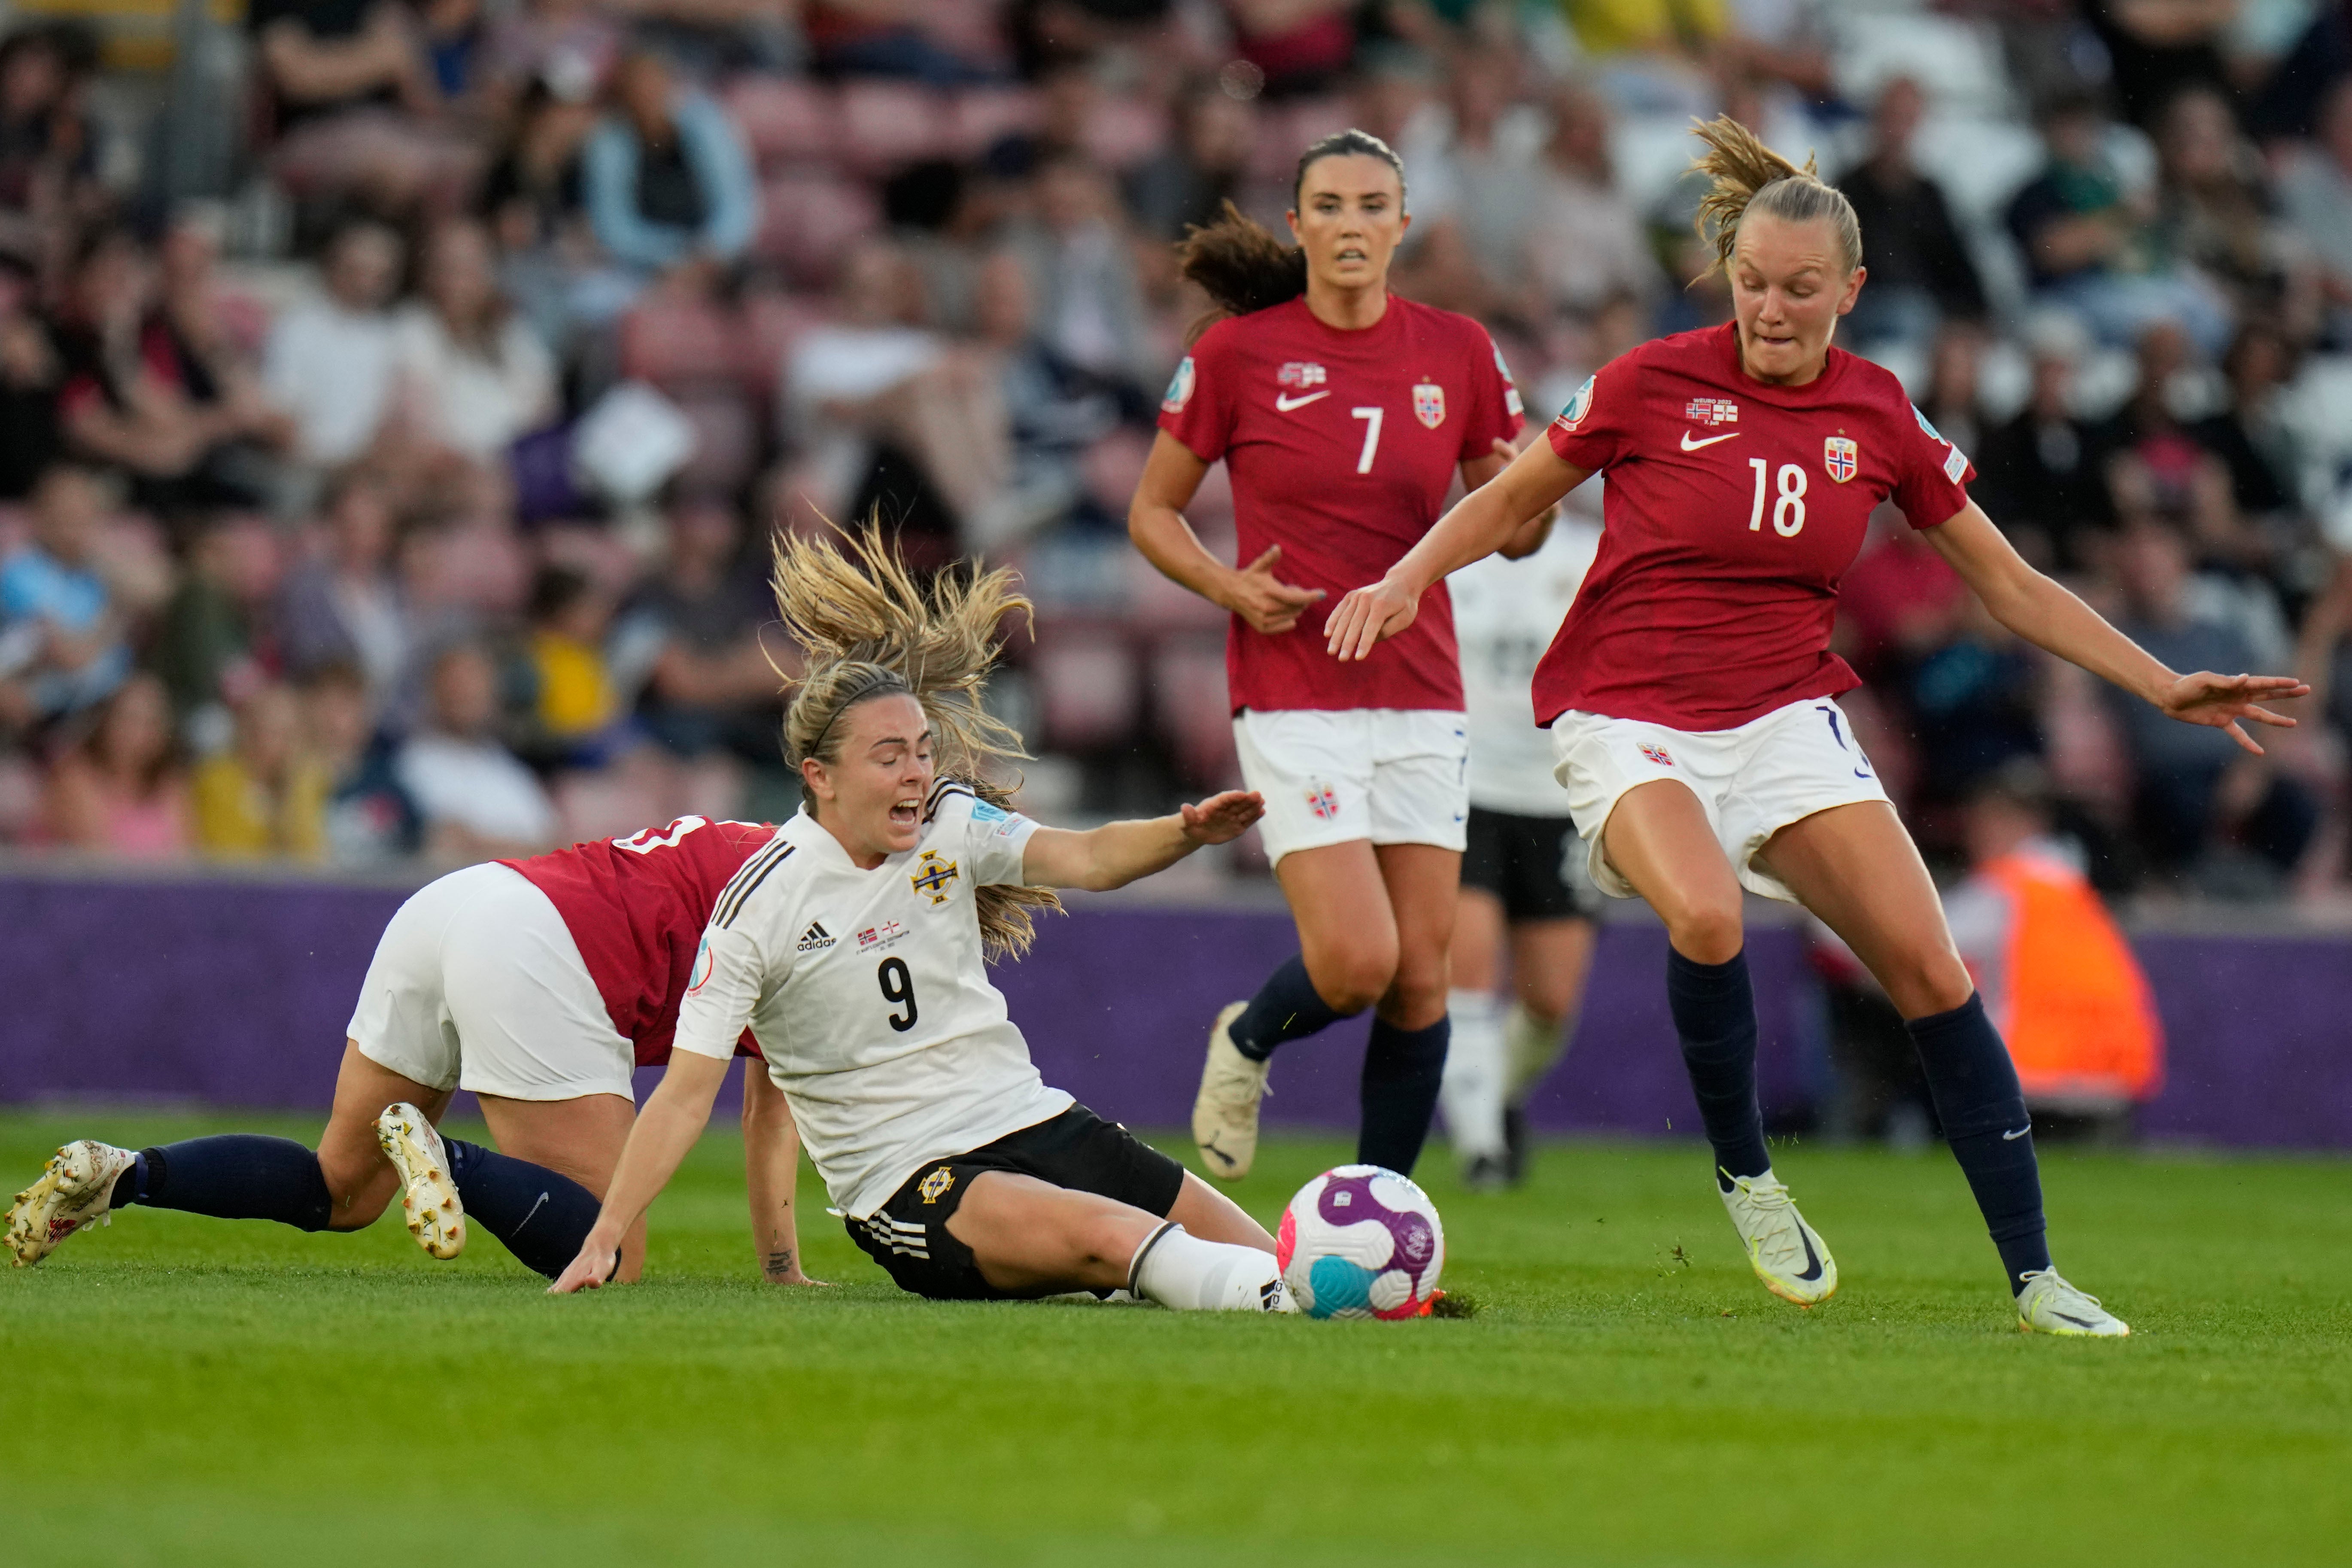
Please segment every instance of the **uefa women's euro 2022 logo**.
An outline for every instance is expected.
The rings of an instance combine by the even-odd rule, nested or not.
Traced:
[[[706,932],[698,945],[691,969],[688,994],[698,993],[712,973],[713,963],[709,936]]]
[[[1177,367],[1163,396],[1161,411],[1171,414],[1181,413],[1188,404],[1195,386],[1196,373],[1193,358],[1186,354]]]
[[[1591,413],[1595,396],[1595,377],[1588,376],[1559,416],[1555,423],[1565,431],[1575,434]]]

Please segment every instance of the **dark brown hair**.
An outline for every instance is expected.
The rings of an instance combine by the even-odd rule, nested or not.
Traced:
[[[1307,289],[1307,262],[1302,248],[1286,243],[1227,200],[1219,217],[1210,225],[1192,226],[1179,245],[1179,273],[1208,292],[1214,308],[1193,323],[1187,335],[1187,347],[1218,320],[1268,309],[1301,296]],[[1361,155],[1378,158],[1397,173],[1402,196],[1405,177],[1401,159],[1384,141],[1366,132],[1351,128],[1321,138],[1306,150],[1297,165],[1292,203],[1297,203],[1307,174],[1314,163],[1329,157]]]

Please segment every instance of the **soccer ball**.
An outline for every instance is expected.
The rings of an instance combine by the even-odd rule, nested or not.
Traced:
[[[1293,1199],[1279,1222],[1276,1255],[1285,1279],[1300,1310],[1313,1318],[1412,1318],[1427,1313],[1442,1271],[1444,1246],[1441,1218],[1428,1195],[1409,1178],[1377,1165],[1351,1164],[1330,1170],[1308,1182]]]

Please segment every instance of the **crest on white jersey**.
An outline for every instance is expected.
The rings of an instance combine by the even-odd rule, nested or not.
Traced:
[[[1290,362],[1283,364],[1277,374],[1277,383],[1281,387],[1300,389],[1327,384],[1327,372],[1323,364],[1308,362]]]
[[[1414,414],[1425,427],[1435,429],[1443,424],[1445,415],[1444,388],[1436,384],[1424,382],[1414,385],[1412,391]]]
[[[1857,441],[1840,436],[1825,437],[1824,468],[1836,482],[1844,483],[1853,479],[1859,468],[1859,453]]]
[[[1739,416],[1738,405],[1733,400],[1701,397],[1691,400],[1686,407],[1685,417],[1689,422],[1711,426],[1726,424],[1738,424]]]
[[[1193,357],[1186,355],[1176,369],[1163,396],[1162,411],[1171,414],[1181,413],[1188,404],[1195,386],[1196,375]]]
[[[1595,378],[1588,376],[1558,416],[1556,423],[1562,429],[1571,433],[1576,432],[1591,411],[1595,395]]]

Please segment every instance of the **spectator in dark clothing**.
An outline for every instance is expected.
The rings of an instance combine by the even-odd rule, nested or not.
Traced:
[[[251,0],[246,13],[278,136],[271,160],[274,173],[299,195],[331,196],[357,191],[383,211],[406,211],[435,185],[457,182],[475,163],[466,140],[436,124],[443,103],[415,10],[395,0]]]
[[[57,403],[63,368],[48,331],[37,317],[18,309],[0,310],[0,500],[19,500],[28,496],[40,475],[61,457],[63,446]]]
[[[2180,321],[2209,353],[2220,354],[2231,329],[2226,303],[2212,289],[2166,254],[2150,200],[2126,187],[2107,152],[2107,122],[2096,97],[2075,93],[2051,105],[2042,117],[2049,163],[2012,200],[2005,216],[2022,251],[2040,303],[2076,314],[2103,342],[2130,347],[2151,321]]]
[[[2305,31],[2273,71],[2253,108],[2252,130],[2265,139],[2308,138],[2318,132],[2326,101],[2337,85],[2352,75],[2352,5],[2344,0],[2323,0]]]
[[[2197,378],[2188,337],[2179,325],[2161,321],[2146,330],[2139,345],[2139,380],[2131,398],[2099,431],[2095,440],[2116,514],[2127,521],[2154,517],[2185,528],[2203,560],[2256,573],[2267,567],[2276,544],[2237,507],[2229,465],[2210,443],[2216,432],[2209,420],[2183,411]]]
[[[2191,87],[2228,88],[2228,68],[2220,44],[2238,8],[2238,0],[2093,0],[2083,8],[2111,58],[2114,82],[2126,120],[2148,129],[2173,97]]]
[[[2231,388],[2231,406],[2194,427],[2198,440],[2227,467],[2234,503],[2242,513],[2277,531],[2295,528],[2302,454],[2295,435],[2282,417],[2281,402],[2298,368],[2296,350],[2282,333],[2268,324],[2251,323],[2241,331],[2221,366]]]
[[[1145,235],[1171,241],[1181,238],[1190,226],[1206,226],[1216,219],[1224,201],[1241,195],[1258,125],[1252,101],[1235,98],[1213,79],[1196,82],[1181,100],[1176,137],[1128,175],[1124,187],[1128,205]]]
[[[730,755],[763,765],[772,760],[782,679],[761,647],[761,630],[774,616],[756,564],[744,560],[741,521],[733,508],[715,500],[698,500],[677,506],[669,517],[669,547],[663,574],[642,588],[623,610],[613,637],[612,674],[615,686],[635,688],[638,727],[682,763]],[[778,657],[789,658],[788,645],[778,639]]]
[[[1924,97],[1916,80],[1897,77],[1887,85],[1875,106],[1872,154],[1839,182],[1859,217],[1870,284],[1846,325],[1860,342],[1888,339],[1923,343],[1941,321],[1981,321],[1988,310],[1982,284],[1938,184],[1919,172],[1909,151],[1924,109]]]
[[[2275,895],[2278,881],[2297,862],[2317,827],[2317,806],[2306,788],[2272,768],[2268,759],[2246,753],[2223,731],[2177,722],[2149,705],[2126,699],[2111,702],[2137,773],[2136,809],[2141,840],[2159,868],[2197,878],[2210,891],[2251,890],[2261,896]],[[2116,563],[2129,608],[2116,626],[2156,658],[2175,669],[2240,670],[2262,667],[2256,652],[2234,626],[2196,616],[2192,601],[2192,557],[2187,539],[2171,527],[2147,522],[2129,528],[2119,542]],[[2257,874],[2251,889],[2242,874],[2250,869]],[[2221,853],[2234,841],[2242,854]]]
[[[2112,503],[2101,472],[2095,432],[2073,411],[2072,400],[2077,366],[2090,346],[2087,335],[2073,317],[2053,313],[2032,323],[2027,342],[2032,371],[2032,395],[2015,418],[1990,434],[1976,458],[1980,479],[1972,489],[1987,510],[2027,558],[2045,569],[2080,572],[2094,565],[2098,542],[2112,534],[2115,521]]]
[[[614,259],[642,275],[707,286],[745,253],[758,222],[758,193],[749,153],[740,134],[720,107],[702,92],[677,87],[668,64],[657,54],[639,50],[624,61],[614,85],[613,108],[585,144],[586,208],[599,240]]]
[[[96,38],[83,24],[51,22],[19,30],[0,46],[0,263],[44,284],[56,279],[72,253],[81,223],[97,217],[108,199],[98,179],[101,149],[100,132],[81,103],[83,83],[98,63]]]
[[[340,865],[365,865],[414,854],[422,847],[422,823],[415,805],[400,784],[394,770],[394,749],[370,701],[366,676],[352,663],[335,661],[319,666],[300,687],[306,742],[329,779],[324,833],[328,858]]]

